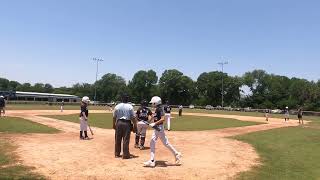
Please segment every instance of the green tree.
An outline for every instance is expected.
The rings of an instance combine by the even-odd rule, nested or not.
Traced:
[[[10,89],[8,89],[9,87],[9,80],[4,78],[0,78],[0,90],[2,91],[6,91]]]
[[[35,83],[33,87],[32,88],[33,90],[31,91],[36,92],[43,93],[44,91],[44,84],[42,83]]]
[[[32,91],[32,87],[30,83],[25,83],[23,84],[19,86],[18,86],[17,90],[18,88],[18,91],[23,91],[27,92]]]
[[[195,95],[195,84],[192,79],[188,77],[183,75],[184,74],[179,71],[174,69],[172,70],[166,70],[162,75],[162,76],[159,81],[159,88],[161,96],[164,101],[169,100],[171,104],[175,104],[177,105],[179,104],[188,105],[193,102]]]
[[[47,83],[45,84],[44,85],[44,92],[47,93],[53,93],[54,91],[54,89],[52,85]]]
[[[211,105],[218,106],[216,105],[221,105],[222,97],[222,75],[224,79],[224,100],[225,106],[231,105],[235,106],[239,103],[240,97],[240,88],[242,84],[241,78],[237,77],[231,77],[224,73],[216,71],[212,72],[207,73],[207,72],[203,73],[198,77],[197,82],[197,88],[201,104],[202,105],[210,104]]]
[[[21,87],[21,84],[19,82],[15,81],[10,81],[9,84],[9,88],[7,88],[11,91],[16,91],[17,90],[20,85]]]
[[[106,102],[117,101],[121,99],[121,95],[124,93],[128,93],[128,89],[126,85],[126,82],[124,78],[115,74],[114,74],[109,73],[105,75],[98,81],[97,81],[95,85],[97,86],[97,98],[98,100]]]
[[[142,100],[144,99],[148,100],[151,99],[152,96],[156,94],[153,93],[156,91],[156,85],[158,81],[158,78],[155,71],[152,70],[146,71],[141,70],[136,73],[133,78],[129,83],[128,88],[129,88],[131,93],[130,93],[132,97],[132,101],[138,103]]]
[[[75,95],[79,97],[87,96],[91,98],[89,99],[93,99],[94,94],[94,90],[92,85],[87,83],[76,83],[78,84],[74,84],[71,89],[71,94]]]

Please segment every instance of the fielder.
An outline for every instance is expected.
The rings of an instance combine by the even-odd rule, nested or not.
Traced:
[[[165,116],[165,120],[167,124],[167,130],[169,131],[171,130],[170,126],[171,128],[171,111],[172,109],[169,104],[169,101],[166,101],[166,105],[164,107]]]
[[[64,110],[64,101],[62,101],[61,104],[60,111],[63,112]]]
[[[268,109],[265,110],[265,115],[266,121],[269,121],[270,110]]]
[[[285,110],[284,109],[285,114],[284,112],[285,116],[285,122],[289,121],[290,117],[289,109],[287,106]]]
[[[181,104],[179,107],[179,116],[182,116],[183,108],[183,106]]]
[[[167,137],[166,137],[163,125],[164,121],[165,121],[164,116],[163,108],[161,107],[162,101],[160,97],[156,96],[152,98],[150,102],[155,109],[155,111],[153,115],[154,123],[149,124],[151,125],[149,126],[153,128],[157,126],[159,128],[159,132],[158,130],[154,130],[151,140],[150,145],[151,152],[151,156],[150,160],[144,163],[145,168],[146,167],[154,167],[156,166],[155,159],[155,152],[156,142],[159,137],[160,139],[165,146],[171,151],[175,158],[175,164],[179,164],[181,160],[182,154],[175,149],[169,142]]]
[[[303,126],[304,122],[303,117],[303,113],[302,108],[299,108],[298,110],[298,114],[297,115],[299,120],[299,124],[302,124]]]
[[[85,96],[82,99],[81,104],[80,121],[80,140],[89,140],[89,138],[87,134],[88,122],[88,118],[89,114],[88,107],[90,101],[89,97]],[[84,132],[84,137],[83,135]]]
[[[137,110],[136,115],[137,121],[138,121],[137,125],[137,129],[135,143],[135,148],[139,148],[140,150],[144,150],[145,148],[144,146],[146,137],[146,133],[149,126],[144,122],[149,122],[151,118],[152,114],[152,111],[146,106],[148,106],[148,102],[145,100],[144,99],[141,103],[141,107]]]
[[[0,96],[0,118],[2,116],[2,112],[3,112],[3,116],[5,116],[5,103],[6,105],[4,96]]]

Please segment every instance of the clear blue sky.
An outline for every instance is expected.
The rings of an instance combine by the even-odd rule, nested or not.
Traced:
[[[241,75],[246,72],[257,68],[266,70],[272,73],[306,78],[310,80],[320,80],[320,1],[270,0],[261,1],[255,0],[163,0],[159,1],[145,0],[41,0],[0,0],[0,60],[1,66],[0,77],[4,77],[22,82],[48,82],[56,86],[69,86],[77,82],[95,82],[95,65],[90,59],[94,57],[102,57],[105,61],[101,64],[100,75],[110,72],[115,73],[124,77],[128,80],[132,78],[133,74],[140,69],[155,69],[159,76],[166,69],[177,68],[195,80],[201,72],[219,70],[217,64],[221,57],[227,58],[229,62],[225,69],[230,75]]]

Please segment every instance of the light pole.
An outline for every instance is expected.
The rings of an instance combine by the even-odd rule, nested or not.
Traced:
[[[96,83],[98,78],[99,62],[105,61],[102,59],[96,58],[92,58],[93,61],[96,61],[96,66],[97,64],[96,71],[96,77],[95,86],[95,90],[94,101],[96,101],[97,91],[97,87]]]
[[[220,62],[217,64],[221,65],[222,71],[222,88],[221,88],[222,90],[221,94],[222,98],[222,102],[221,103],[223,109],[224,105],[224,65],[227,65],[229,63],[226,61],[222,61],[224,62]]]

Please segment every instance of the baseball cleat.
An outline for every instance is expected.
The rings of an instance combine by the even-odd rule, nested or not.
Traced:
[[[139,145],[135,144],[134,148],[138,149],[139,147],[140,149]]]
[[[176,154],[175,158],[175,162],[176,164],[180,164],[182,156],[182,154],[180,152]]]
[[[144,167],[150,167],[154,168],[156,166],[155,161],[149,160],[151,161],[148,161],[144,163]]]
[[[141,150],[145,150],[145,147],[144,146],[140,146],[139,149]]]

